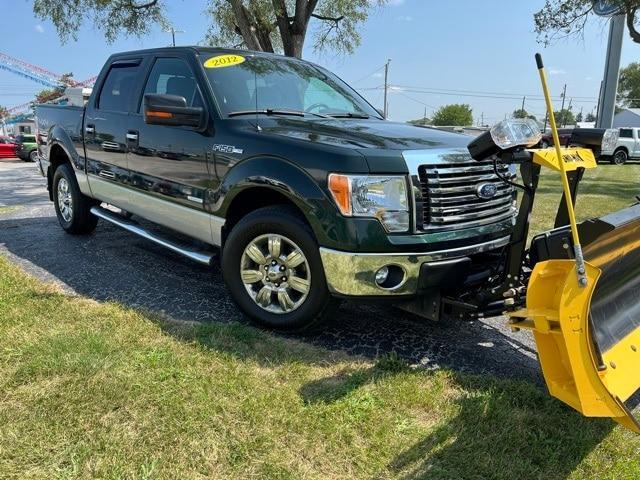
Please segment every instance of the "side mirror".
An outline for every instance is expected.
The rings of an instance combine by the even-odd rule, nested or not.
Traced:
[[[196,129],[203,129],[205,122],[204,113],[204,109],[200,107],[188,107],[185,98],[177,95],[161,94],[146,94],[144,97],[144,119],[145,123],[155,125],[182,126],[192,127]]]

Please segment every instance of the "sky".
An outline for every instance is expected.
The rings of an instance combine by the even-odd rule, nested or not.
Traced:
[[[325,66],[359,91],[377,108],[383,107],[383,66],[390,58],[389,81],[389,115],[392,120],[403,121],[422,117],[426,108],[428,117],[440,106],[450,103],[467,103],[473,108],[474,122],[496,123],[521,105],[525,95],[525,109],[541,118],[545,110],[533,54],[539,51],[543,54],[553,96],[559,96],[565,83],[567,87],[566,104],[572,99],[573,111],[587,113],[595,110],[600,83],[603,74],[608,28],[605,20],[595,19],[588,24],[583,38],[564,40],[546,48],[536,42],[532,14],[544,5],[544,0],[389,0],[387,6],[373,9],[361,29],[362,42],[352,55],[313,52],[313,39],[308,38],[303,57]],[[110,45],[88,20],[74,39],[62,44],[53,25],[34,17],[31,0],[2,0],[12,6],[3,10],[3,37],[0,47],[1,52],[57,73],[74,72],[74,79],[81,80],[96,75],[109,55],[115,52],[170,45],[171,36],[157,27],[144,37],[122,37]],[[176,35],[177,45],[193,45],[203,42],[209,23],[205,11],[207,0],[166,0],[168,17],[176,29],[185,31]],[[30,101],[43,86],[0,69],[0,105],[8,107]],[[639,60],[640,44],[634,44],[625,33],[621,66]]]

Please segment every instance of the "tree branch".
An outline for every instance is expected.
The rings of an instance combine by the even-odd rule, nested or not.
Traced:
[[[636,28],[635,23],[638,7],[628,7],[626,11],[626,21],[630,36],[635,43],[640,43],[640,32]]]
[[[330,17],[312,13],[310,16],[317,19],[325,21],[331,21],[336,23],[336,24],[345,18],[344,16],[336,17]]]
[[[134,0],[129,0],[129,7],[134,10],[145,9],[155,6],[158,2],[158,0],[152,0],[144,4],[137,4],[132,1]]]

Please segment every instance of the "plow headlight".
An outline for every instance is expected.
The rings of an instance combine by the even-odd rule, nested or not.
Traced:
[[[469,152],[474,159],[479,160],[483,160],[501,151],[507,150],[516,147],[532,147],[541,141],[542,134],[536,121],[532,119],[507,119],[495,125],[488,131],[478,137],[468,145]]]

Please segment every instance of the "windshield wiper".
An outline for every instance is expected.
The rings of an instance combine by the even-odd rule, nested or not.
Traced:
[[[350,118],[363,119],[367,119],[371,117],[368,114],[362,113],[345,112],[343,113],[328,114],[330,117],[335,118]]]
[[[322,118],[330,118],[326,115],[317,113],[282,109],[278,109],[266,108],[268,109],[235,111],[228,114],[228,117],[251,115],[261,114],[268,115],[287,115],[304,117],[307,114],[316,116]]]

